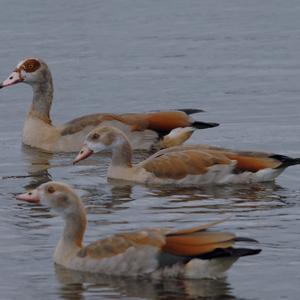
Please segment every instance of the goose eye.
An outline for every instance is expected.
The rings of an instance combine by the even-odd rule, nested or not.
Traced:
[[[99,134],[98,133],[94,133],[92,136],[92,139],[95,140],[99,138]]]
[[[47,189],[47,192],[50,193],[50,194],[55,192],[55,190],[53,186],[49,186]]]
[[[26,71],[24,72],[30,73],[34,72],[39,68],[41,64],[38,61],[34,59],[29,59],[31,60],[28,60],[22,65],[22,69]]]
[[[24,71],[29,73],[33,72],[34,66],[32,63],[28,64],[27,62],[27,64],[23,66],[23,69],[26,70]]]

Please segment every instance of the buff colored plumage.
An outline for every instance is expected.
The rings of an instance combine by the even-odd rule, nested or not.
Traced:
[[[40,59],[36,58],[28,58],[19,63],[13,73],[5,80],[0,85],[0,89],[9,86],[22,82],[31,85],[33,90],[33,98],[32,103],[24,124],[22,140],[24,144],[51,152],[67,152],[78,151],[82,145],[85,137],[94,127],[100,124],[108,124],[113,125],[119,128],[127,134],[134,148],[149,150],[153,147],[161,147],[160,140],[174,128],[192,126],[195,128],[206,128],[218,126],[218,123],[206,123],[193,120],[189,115],[202,111],[197,109],[184,109],[181,111],[169,111],[145,113],[112,114],[108,113],[100,113],[83,116],[75,119],[63,125],[53,126],[50,114],[50,110],[52,105],[53,95],[53,85],[51,73],[46,63]]]
[[[81,201],[71,187],[59,182],[50,182],[43,184],[34,191],[18,196],[17,199],[32,202],[40,202],[48,206],[62,215],[65,221],[65,225],[62,236],[56,248],[54,255],[54,262],[72,270],[123,276],[181,277],[189,278],[220,277],[241,256],[258,254],[261,250],[246,248],[233,248],[234,244],[240,241],[251,242],[255,240],[241,238],[237,238],[234,234],[226,232],[212,232],[208,230],[222,221],[208,223],[188,229],[180,230],[165,228],[154,228],[131,232],[122,232],[94,242],[86,246],[83,245],[83,238],[87,223],[85,210]]]
[[[166,185],[197,186],[211,184],[246,183],[269,181],[274,179],[288,166],[300,163],[300,159],[295,159],[280,155],[258,152],[237,151],[205,145],[192,145],[172,147],[159,151],[145,160],[135,165],[132,165],[132,152],[130,144],[124,133],[116,128],[109,126],[101,126],[94,129],[86,138],[85,145],[74,161],[76,163],[81,160],[86,158],[92,154],[104,150],[112,150],[112,161],[107,174],[109,178],[126,180],[138,183],[158,185]]]

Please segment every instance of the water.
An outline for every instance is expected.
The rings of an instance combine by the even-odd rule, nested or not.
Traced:
[[[21,146],[21,127],[31,99],[31,88],[22,84],[0,91],[0,139],[1,143],[0,198],[0,291],[1,299],[191,299],[207,297],[213,299],[297,299],[300,291],[300,241],[299,237],[300,215],[299,167],[289,168],[275,183],[223,188],[169,190],[106,184],[105,173],[109,160],[109,155],[91,157],[76,167],[70,164],[75,154],[47,154]],[[0,13],[0,80],[5,79],[22,57],[39,56],[48,62],[54,76],[55,98],[52,114],[55,123],[64,122],[81,115],[97,111],[108,112],[143,111],[158,109],[195,107],[204,109],[208,112],[197,116],[203,120],[221,122],[221,127],[196,133],[191,141],[244,149],[254,149],[277,152],[300,157],[299,89],[300,71],[300,1],[179,1],[55,1],[2,1]],[[262,253],[254,257],[246,257],[235,264],[224,280],[187,281],[167,280],[160,282],[145,280],[120,279],[74,273],[53,266],[52,253],[63,226],[61,219],[44,207],[17,202],[14,195],[50,179],[61,180],[73,185],[81,195],[88,210],[89,223],[86,242],[106,236],[117,231],[152,226],[164,226],[185,227],[231,215],[231,219],[218,227],[260,240]],[[142,159],[145,154],[136,154],[136,160]]]

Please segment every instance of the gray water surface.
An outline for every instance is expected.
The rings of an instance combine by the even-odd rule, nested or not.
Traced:
[[[139,186],[121,186],[107,182],[105,177],[110,155],[94,156],[75,167],[70,164],[75,154],[47,154],[21,145],[21,128],[32,97],[31,87],[22,84],[0,91],[0,141],[1,145],[0,176],[0,299],[194,299],[207,297],[213,299],[298,299],[300,275],[300,167],[292,167],[279,177],[275,183],[200,189],[162,189]],[[54,78],[55,96],[52,114],[54,123],[62,123],[81,115],[96,112],[121,112],[179,108],[202,108],[208,112],[196,115],[198,119],[222,123],[221,127],[196,132],[189,143],[205,143],[234,148],[270,151],[300,158],[300,17],[300,1],[241,1],[183,1],[179,0],[153,1],[78,1],[37,1],[0,0],[0,80],[5,79],[21,59],[30,56],[39,56],[49,64]],[[175,280],[158,281],[111,278],[71,272],[53,265],[52,254],[64,225],[61,218],[42,206],[16,202],[15,195],[51,179],[67,182],[78,190],[87,208],[89,221],[86,243],[118,231],[160,226],[186,227],[232,215],[231,219],[218,227],[260,240],[261,254],[239,260],[222,280],[183,281]],[[143,159],[145,154],[135,153],[135,161]]]

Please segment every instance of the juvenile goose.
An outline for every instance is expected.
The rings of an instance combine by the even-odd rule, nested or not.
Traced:
[[[214,184],[243,183],[270,181],[279,175],[286,167],[300,163],[300,158],[296,159],[281,155],[258,152],[237,151],[204,145],[192,145],[172,147],[160,151],[151,156],[147,159],[133,166],[131,160],[132,152],[130,144],[124,133],[118,129],[111,126],[99,126],[90,132],[85,140],[85,144],[73,162],[76,163],[86,158],[92,154],[107,149],[112,151],[112,161],[108,171],[108,178],[121,179],[134,182],[147,184],[162,185],[168,184],[186,186]]]
[[[32,86],[33,92],[33,101],[24,124],[22,140],[24,144],[51,152],[70,152],[79,150],[84,140],[84,138],[92,128],[102,123],[112,124],[122,129],[129,137],[134,149],[142,149],[149,150],[163,136],[176,127],[181,127],[192,126],[196,128],[206,128],[218,126],[218,123],[208,123],[195,121],[188,115],[202,111],[197,109],[188,109],[180,111],[171,111],[144,113],[112,114],[102,113],[87,115],[73,120],[61,126],[54,126],[51,121],[50,112],[53,96],[53,85],[51,73],[46,63],[42,60],[38,58],[29,58],[20,62],[15,69],[7,79],[0,83],[0,89],[9,86],[22,82],[26,83]]]
[[[67,268],[80,271],[122,276],[130,276],[177,277],[191,278],[220,277],[241,256],[258,254],[261,249],[233,248],[234,243],[240,241],[255,242],[248,238],[239,238],[228,232],[211,232],[207,229],[223,221],[218,221],[183,230],[175,230],[164,228],[155,228],[132,232],[122,232],[84,246],[83,239],[87,223],[86,212],[80,199],[68,185],[58,182],[49,182],[43,184],[32,192],[17,196],[17,199],[32,202],[41,202],[61,214],[65,221],[63,233],[54,253],[54,262]]]

